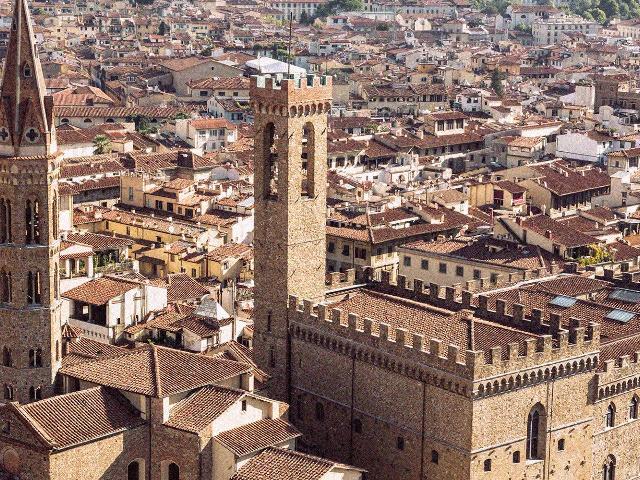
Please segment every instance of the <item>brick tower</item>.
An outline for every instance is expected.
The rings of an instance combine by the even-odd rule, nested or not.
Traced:
[[[0,98],[0,389],[0,402],[14,400],[26,402],[53,395],[55,375],[60,365],[60,347],[61,322],[59,288],[58,192],[57,187],[61,155],[57,153],[52,98],[44,96],[45,91],[44,80],[36,50],[29,11],[25,0],[16,0]]]
[[[323,300],[325,282],[327,117],[331,100],[331,78],[309,76],[280,80],[256,76],[251,79],[250,95],[255,117],[255,309],[255,353],[258,363],[272,376],[269,392],[279,399],[287,399],[289,379],[289,345],[287,307],[288,295],[297,295],[308,299]]]

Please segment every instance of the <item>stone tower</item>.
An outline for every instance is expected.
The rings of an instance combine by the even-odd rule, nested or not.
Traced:
[[[61,317],[59,286],[58,196],[57,187],[61,154],[57,153],[52,97],[45,97],[44,80],[36,50],[29,11],[25,0],[16,0],[0,97],[0,389],[0,402],[11,400],[26,402],[49,396],[54,393],[54,380],[60,364],[61,335]]]
[[[289,379],[289,343],[287,309],[288,295],[295,295],[317,301],[323,300],[325,282],[327,117],[331,100],[331,78],[310,76],[279,80],[259,76],[251,78],[250,95],[255,117],[255,236],[255,331],[254,344],[256,360],[271,376],[270,393],[280,399],[287,399]]]

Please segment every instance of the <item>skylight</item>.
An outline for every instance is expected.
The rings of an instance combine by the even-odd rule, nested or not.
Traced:
[[[559,295],[549,302],[552,306],[553,305],[564,308],[568,308],[574,305],[577,301],[577,299],[569,296]]]
[[[619,288],[612,291],[609,295],[609,299],[614,299],[628,303],[640,303],[640,291]]]
[[[629,322],[635,315],[635,313],[622,310],[618,309],[614,309],[607,314],[605,318],[625,323]]]

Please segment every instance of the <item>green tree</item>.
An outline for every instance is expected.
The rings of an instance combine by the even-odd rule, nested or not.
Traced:
[[[609,19],[620,16],[620,6],[617,0],[600,0],[599,8],[605,13],[607,18]]]
[[[309,24],[312,18],[312,17],[309,16],[306,11],[303,11],[300,15],[300,23],[305,25]]]
[[[200,53],[200,55],[204,57],[210,57],[212,54],[212,50],[211,46],[206,46]]]
[[[94,154],[98,155],[99,154],[111,153],[111,144],[109,139],[107,136],[100,134],[95,137],[93,141],[94,150]]]
[[[593,19],[599,23],[603,23],[607,20],[606,13],[602,10],[598,8],[594,8],[588,11],[592,15]]]
[[[375,28],[376,28],[377,31],[388,31],[389,29],[389,25],[386,23],[378,23]]]
[[[168,25],[163,21],[162,20],[159,26],[159,30],[158,33],[163,36],[167,34],[170,30]]]
[[[502,81],[507,77],[504,73],[494,69],[491,75],[491,87],[498,96],[501,97],[504,95],[504,87]]]

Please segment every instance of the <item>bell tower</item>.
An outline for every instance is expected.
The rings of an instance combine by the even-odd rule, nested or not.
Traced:
[[[254,164],[255,212],[254,246],[255,250],[254,345],[256,360],[261,367],[271,375],[270,394],[285,401],[288,396],[289,373],[288,296],[293,295],[316,301],[323,300],[325,287],[327,118],[331,103],[331,77],[304,76],[275,79],[258,75],[251,79],[250,96],[254,114],[255,144]]]
[[[53,102],[51,97],[45,97],[44,79],[37,54],[28,7],[25,0],[16,0],[0,95],[0,362],[0,402],[16,400],[24,403],[53,395],[55,377],[61,360],[61,307],[59,285],[58,186],[59,166],[62,155],[58,153],[53,118]]]

